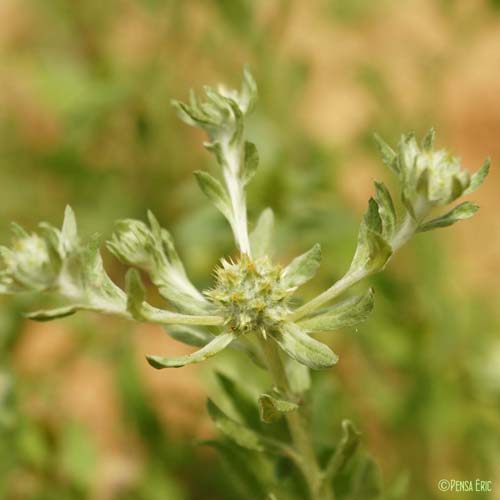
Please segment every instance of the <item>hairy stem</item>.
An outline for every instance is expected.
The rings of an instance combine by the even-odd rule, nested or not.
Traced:
[[[303,410],[299,410],[286,413],[286,417],[293,443],[299,458],[299,465],[302,472],[310,493],[311,500],[334,500],[333,492],[322,484],[324,476],[317,459],[306,424]],[[261,344],[267,363],[268,369],[275,384],[287,397],[293,397],[286,371],[277,346],[269,340],[265,340],[261,338]]]
[[[357,282],[369,275],[369,273],[365,271],[351,273],[350,271],[339,280],[331,287],[310,301],[295,310],[287,319],[290,321],[295,321],[312,312],[331,300],[341,294]]]

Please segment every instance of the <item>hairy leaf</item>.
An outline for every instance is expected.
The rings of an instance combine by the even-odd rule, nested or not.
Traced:
[[[421,224],[418,228],[418,232],[423,232],[434,229],[450,226],[461,220],[467,219],[471,217],[479,210],[479,206],[477,204],[470,202],[463,202],[452,209],[452,210],[441,216]]]
[[[219,181],[206,172],[202,171],[196,171],[194,174],[202,191],[216,207],[226,218],[226,219],[232,223],[233,218],[230,199]]]
[[[199,350],[191,354],[179,357],[146,356],[149,364],[155,368],[159,369],[171,367],[181,367],[188,364],[197,363],[204,361],[208,358],[214,356],[228,346],[235,338],[232,333],[222,333],[217,336],[208,344]]]
[[[271,245],[274,223],[274,215],[272,209],[266,208],[260,215],[253,231],[250,235],[250,242],[253,258],[256,259],[271,253]]]
[[[282,279],[284,286],[292,288],[298,287],[310,280],[316,273],[319,267],[321,258],[321,248],[319,244],[316,244],[312,249],[296,258],[285,268],[282,275]]]
[[[482,185],[489,172],[491,161],[488,157],[478,171],[474,173],[471,177],[470,184],[468,188],[465,191],[466,194],[472,193]]]
[[[374,139],[377,146],[382,157],[383,163],[394,171],[394,172],[399,173],[399,167],[397,161],[397,154],[378,134],[374,134]]]
[[[373,308],[374,304],[374,294],[373,289],[369,289],[365,294],[356,296],[343,301],[322,312],[320,310],[316,315],[302,320],[298,323],[300,327],[306,330],[315,332],[320,331],[333,331],[338,329],[355,325],[366,320]]]
[[[298,362],[312,369],[320,369],[330,367],[337,363],[338,359],[337,355],[326,345],[312,338],[297,325],[292,323],[285,323],[280,330],[271,332],[270,336],[275,340],[282,350]]]

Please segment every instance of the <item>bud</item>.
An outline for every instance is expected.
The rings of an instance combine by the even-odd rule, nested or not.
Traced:
[[[459,158],[454,157],[445,150],[433,150],[433,134],[432,129],[420,147],[413,133],[402,137],[399,146],[399,163],[400,174],[403,184],[403,192],[406,199],[415,211],[419,203],[434,206],[441,206],[446,205],[458,198],[468,189],[471,180],[469,173],[462,169]]]
[[[126,219],[117,222],[112,237],[107,243],[108,249],[120,260],[126,264],[134,266],[149,272],[152,272],[156,268],[155,255],[158,244],[155,239],[150,228],[144,223],[138,220]]]
[[[1,247],[0,252],[3,268],[0,274],[0,282],[4,292],[9,293],[28,291],[44,291],[54,286],[61,270],[62,262],[57,253],[47,240],[36,234],[28,234],[18,226],[14,226],[16,235],[11,248]]]

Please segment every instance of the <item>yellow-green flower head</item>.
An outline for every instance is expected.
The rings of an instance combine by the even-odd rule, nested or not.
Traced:
[[[230,262],[223,259],[220,266],[215,270],[216,283],[214,288],[205,292],[205,294],[227,320],[228,327],[236,333],[261,332],[276,328],[289,312],[288,304],[291,294],[296,290],[286,286],[282,279],[282,268],[274,264],[266,257],[253,261],[244,254],[237,262]]]

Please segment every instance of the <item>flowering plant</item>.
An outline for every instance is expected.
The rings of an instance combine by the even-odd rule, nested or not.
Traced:
[[[343,421],[343,435],[329,456],[320,460],[309,436],[305,396],[310,386],[309,370],[326,369],[337,363],[338,357],[326,344],[314,338],[317,332],[329,332],[365,321],[374,307],[374,294],[372,289],[331,304],[335,299],[363,279],[384,269],[394,253],[417,233],[448,226],[473,215],[479,206],[466,201],[437,216],[434,211],[477,189],[488,174],[489,160],[472,176],[461,168],[459,160],[443,150],[434,150],[435,133],[432,129],[419,144],[414,134],[404,135],[395,150],[376,135],[376,140],[384,162],[398,176],[401,204],[397,209],[389,189],[382,182],[375,182],[375,193],[362,220],[352,262],[344,276],[325,291],[297,307],[294,297],[300,287],[313,278],[320,265],[321,247],[316,245],[284,266],[271,260],[274,218],[271,208],[264,209],[250,233],[247,226],[246,187],[257,172],[259,161],[257,146],[245,139],[245,120],[256,102],[257,87],[249,71],[245,70],[241,91],[205,87],[205,99],[201,100],[192,92],[189,103],[173,102],[182,120],[205,131],[209,137],[205,146],[214,156],[220,168],[221,181],[202,170],[194,173],[202,192],[229,222],[238,252],[231,258],[223,258],[214,272],[215,282],[211,289],[200,291],[192,283],[176,250],[170,233],[160,225],[152,213],[148,213],[148,223],[129,219],[118,221],[107,247],[128,269],[124,291],[113,282],[104,270],[97,237],[85,242],[80,239],[73,211],[67,206],[61,230],[42,222],[39,233],[30,234],[17,225],[13,225],[14,239],[10,248],[1,247],[0,292],[9,294],[27,292],[55,292],[63,302],[59,308],[28,313],[30,319],[42,321],[67,316],[79,310],[89,310],[118,315],[128,319],[165,325],[170,336],[199,349],[183,357],[147,356],[148,363],[160,369],[201,362],[227,348],[235,348],[249,355],[254,362],[269,371],[273,386],[258,398],[254,408],[226,378],[221,380],[242,416],[242,422],[233,420],[210,400],[208,410],[217,427],[238,447],[266,454],[272,461],[282,456],[293,463],[311,499],[334,499],[335,493],[331,482],[351,458],[358,444],[359,434],[350,421]],[[140,272],[146,273],[170,309],[153,307],[147,300]],[[270,498],[286,497],[276,484],[271,483],[266,492]],[[275,432],[275,422],[286,422],[284,433]]]

